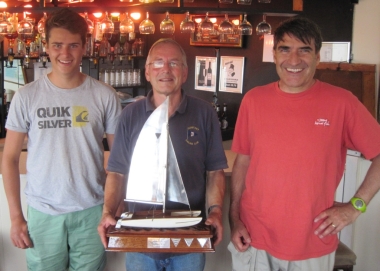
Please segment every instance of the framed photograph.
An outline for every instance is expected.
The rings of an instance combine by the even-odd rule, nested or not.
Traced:
[[[195,65],[195,89],[197,90],[201,90],[215,92],[216,90],[216,86],[217,64],[217,57],[196,56]]]
[[[237,15],[229,14],[228,17],[229,22],[233,25],[233,30],[231,34],[223,34],[218,31],[218,27],[225,19],[225,14],[218,14],[216,15],[209,15],[208,17],[210,21],[213,25],[213,29],[207,28],[207,31],[201,31],[202,23],[205,19],[205,15],[192,15],[190,19],[196,23],[196,27],[195,32],[191,34],[190,39],[190,45],[197,46],[225,47],[242,47],[242,35],[238,35],[237,28],[242,20],[242,15]]]
[[[350,42],[322,42],[322,46],[320,52],[320,61],[323,62],[345,62],[349,63],[350,61]]]
[[[221,56],[220,68],[219,81],[219,91],[224,92],[238,93],[242,93],[244,73],[244,57],[226,56]]]

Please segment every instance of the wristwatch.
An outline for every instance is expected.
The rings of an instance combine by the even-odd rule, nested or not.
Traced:
[[[215,208],[219,208],[221,211],[222,209],[221,205],[215,204],[217,205],[213,205],[208,208],[208,215],[211,211],[211,210]]]
[[[353,197],[350,201],[354,208],[358,210],[362,213],[364,213],[366,210],[366,204],[361,198]]]

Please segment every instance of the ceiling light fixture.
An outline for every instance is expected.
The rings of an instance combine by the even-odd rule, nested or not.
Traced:
[[[199,24],[200,23],[202,22],[202,18],[195,18],[195,22]]]
[[[96,12],[98,13],[93,13],[93,16],[98,19],[102,17],[102,13],[100,12]]]
[[[131,18],[135,20],[139,20],[141,18],[141,14],[138,12],[132,12],[130,15]]]

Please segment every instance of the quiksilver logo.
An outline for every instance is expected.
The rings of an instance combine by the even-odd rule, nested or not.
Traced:
[[[87,111],[83,111],[78,115],[76,117],[76,122],[89,122],[88,119],[88,113]]]
[[[89,122],[88,115],[88,110],[86,107],[82,106],[74,106],[73,105],[72,110],[73,120],[72,118],[73,124],[72,122],[73,127],[83,127]]]
[[[71,107],[55,107],[39,108],[37,109],[38,125],[39,129],[52,129],[61,128],[78,127],[82,127],[86,126],[89,121],[89,116],[88,109],[83,106],[73,106]]]
[[[320,126],[330,126],[329,120],[321,118],[320,118],[315,121],[315,125]]]

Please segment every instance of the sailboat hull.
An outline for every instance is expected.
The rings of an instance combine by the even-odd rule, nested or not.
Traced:
[[[120,224],[120,226],[128,227],[143,228],[173,228],[188,227],[193,226],[201,222],[202,218],[200,217],[190,217],[186,218],[182,217],[175,218],[177,217],[172,217],[170,218],[158,218],[136,219],[123,219],[119,220],[118,224]]]
[[[193,226],[201,222],[202,218],[203,217],[199,217],[202,211],[173,211],[168,214],[164,214],[159,209],[154,211],[145,211],[134,213],[124,213],[118,221],[116,227],[118,228],[122,226],[126,227],[149,228],[171,228],[188,227]]]

